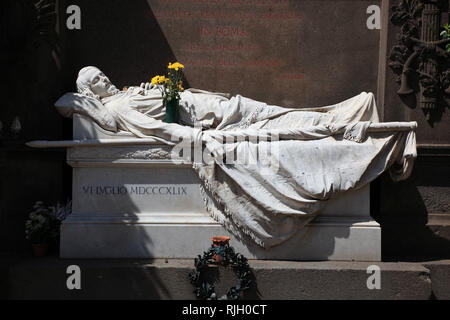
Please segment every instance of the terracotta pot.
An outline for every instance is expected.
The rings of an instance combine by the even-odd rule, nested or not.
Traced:
[[[231,237],[223,236],[214,236],[216,237],[212,237],[211,239],[213,243],[213,247],[223,246],[228,245],[230,238]],[[219,263],[221,260],[221,256],[217,254],[216,253],[213,257],[215,261],[215,262]]]
[[[225,245],[229,243],[230,237],[226,236],[215,236],[210,239],[212,242],[213,240],[213,246],[215,247],[221,245]]]
[[[41,243],[37,244],[32,244],[33,252],[34,256],[37,257],[42,257],[47,255],[49,247],[49,244],[45,243]]]

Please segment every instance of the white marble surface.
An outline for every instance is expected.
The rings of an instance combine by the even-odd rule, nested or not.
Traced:
[[[73,213],[63,224],[61,230],[61,258],[192,258],[201,253],[210,246],[210,237],[218,235],[230,235],[223,227],[212,219],[206,212],[199,186],[200,180],[189,164],[179,165],[170,162],[170,147],[156,143],[148,146],[119,146],[77,147],[68,149],[68,162],[73,168]],[[349,192],[339,198],[330,200],[328,206],[320,212],[318,217],[295,236],[279,246],[266,250],[245,239],[237,239],[232,236],[231,245],[249,259],[296,260],[344,260],[381,261],[381,228],[370,218],[370,186],[363,189]],[[110,138],[115,139],[130,138],[128,134],[111,135],[81,115],[74,115],[74,139]],[[172,190],[170,195],[167,190]]]
[[[73,168],[73,213],[78,214],[90,214],[94,215],[115,214],[123,215],[128,214],[165,213],[206,213],[199,187],[199,180],[192,168],[179,167],[155,167],[146,168],[110,167]]]
[[[73,167],[73,214],[62,224],[61,247],[61,258],[192,258],[210,246],[210,237],[217,235],[230,235],[221,225],[217,223],[206,213],[199,187],[199,180],[192,168],[187,165],[176,165],[166,161],[164,156],[147,158],[143,157],[136,163],[134,158],[124,158],[123,154],[133,153],[133,147],[103,148],[104,152],[95,148],[75,148],[69,151],[68,158]],[[379,261],[381,257],[381,228],[370,217],[369,211],[370,201],[370,187],[350,192],[339,198],[331,200],[328,205],[312,223],[298,234],[282,245],[266,250],[245,239],[237,239],[232,236],[231,244],[240,252],[250,259],[293,260],[348,260]],[[177,194],[167,195],[166,187],[177,189]],[[122,155],[122,159],[115,158],[118,154]]]
[[[226,232],[206,214],[197,176],[203,180],[213,199],[207,202],[209,212],[224,225],[236,226],[235,236],[242,232],[251,235],[254,242],[236,242],[237,249],[250,257],[268,259],[293,259],[380,260],[380,226],[370,218],[370,189],[367,185],[395,163],[403,163],[401,170],[390,170],[391,176],[398,181],[409,176],[416,153],[415,134],[416,123],[379,123],[374,94],[365,92],[337,104],[319,108],[289,110],[237,95],[233,97],[194,89],[184,91],[180,101],[180,114],[186,114],[189,126],[207,119],[204,129],[211,126],[217,130],[205,130],[161,122],[165,116],[159,90],[148,84],[119,91],[97,67],[86,67],[80,70],[77,81],[78,95],[70,95],[81,109],[72,111],[90,116],[74,115],[74,141],[51,144],[68,148],[68,162],[73,168],[73,214],[62,226],[62,256],[137,257],[183,257],[195,255],[203,238]],[[172,162],[168,145],[179,137],[188,138],[212,153],[219,170],[205,161],[196,166],[197,175],[190,167],[189,158],[181,166]],[[230,150],[256,161],[256,167],[237,160],[233,167],[221,163],[223,155]],[[300,218],[317,217],[305,229],[293,216]],[[224,145],[223,137],[244,142]],[[272,158],[277,166],[268,168],[264,161]],[[246,142],[253,137],[261,140],[256,144]],[[116,126],[109,126],[107,121],[112,116]],[[265,143],[268,134],[274,143]],[[339,193],[339,199],[329,199]],[[273,141],[272,134],[281,140]],[[128,131],[115,133],[116,129]],[[48,147],[48,143],[36,144]]]
[[[133,138],[135,137],[132,133],[124,131],[114,132],[106,130],[97,125],[96,123],[85,116],[80,114],[74,113],[73,116],[73,140],[90,139],[114,139]]]
[[[61,252],[61,258],[193,258],[208,248],[211,244],[210,237],[218,235],[231,235],[206,215],[183,215],[159,216],[149,215],[145,217],[140,217],[140,221],[132,220],[115,221],[107,218],[102,221],[98,219],[94,222],[88,218],[78,220],[72,219],[62,225]],[[340,260],[381,261],[381,230],[376,222],[366,222],[355,219],[318,219],[305,228],[297,235],[281,245],[268,250],[263,249],[249,241],[243,241],[232,237],[230,244],[238,251],[250,259],[287,260]]]

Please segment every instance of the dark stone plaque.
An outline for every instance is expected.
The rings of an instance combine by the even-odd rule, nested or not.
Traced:
[[[368,30],[366,23],[368,18],[367,9],[369,5],[380,5],[380,1],[339,0],[177,0],[94,1],[81,0],[68,3],[80,5],[82,18],[81,30],[71,31],[66,30],[68,48],[67,52],[74,81],[78,69],[85,65],[96,65],[103,69],[118,86],[134,84],[149,80],[153,75],[164,72],[168,62],[181,61],[186,67],[187,87],[191,87],[242,95],[269,103],[289,107],[305,107],[336,103],[364,91],[376,92],[379,51],[379,30]]]

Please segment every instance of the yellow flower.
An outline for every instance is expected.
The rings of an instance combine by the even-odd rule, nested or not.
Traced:
[[[153,77],[151,81],[152,85],[159,84],[166,84],[170,82],[170,79],[169,79],[164,76],[157,76]]]
[[[165,77],[166,76],[161,76],[159,80],[159,84],[168,85],[172,82],[171,81],[170,79]]]
[[[179,69],[183,69],[184,67],[184,65],[180,64],[182,63],[176,62],[172,64],[173,63],[169,63],[168,69],[169,68],[170,69],[175,69],[177,72]]]
[[[156,75],[158,76],[153,77],[151,80],[151,84],[153,85],[157,84],[160,77],[161,76]]]

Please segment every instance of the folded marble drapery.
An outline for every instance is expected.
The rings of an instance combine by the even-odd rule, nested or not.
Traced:
[[[249,237],[262,247],[268,248],[281,244],[297,233],[301,228],[319,214],[330,199],[340,196],[343,192],[364,187],[395,163],[400,164],[391,173],[395,180],[401,180],[409,176],[416,153],[414,123],[379,123],[375,101],[373,94],[364,92],[357,96],[335,105],[320,108],[290,109],[270,105],[240,96],[235,96],[230,99],[223,95],[202,91],[184,91],[181,97],[181,114],[186,124],[193,125],[196,120],[202,122],[202,127],[213,127],[204,131],[186,126],[151,122],[135,112],[117,112],[120,123],[138,136],[159,136],[166,139],[170,135],[197,138],[197,145],[204,145],[212,161],[194,161],[194,168],[202,181],[205,204],[212,217],[223,225],[237,237]],[[225,161],[230,153],[235,161]]]
[[[390,171],[395,180],[405,179],[409,174],[416,154],[414,123],[379,123],[374,97],[369,93],[363,93],[358,96],[333,106],[299,111],[294,111],[258,104],[250,100],[239,98],[233,102],[239,106],[229,110],[230,117],[225,113],[218,130],[209,130],[201,132],[201,138],[215,160],[209,163],[199,162],[193,165],[204,185],[203,192],[207,208],[214,219],[222,224],[237,237],[249,236],[260,246],[267,248],[280,244],[294,235],[306,224],[319,214],[329,200],[349,190],[364,187],[396,162],[401,164],[401,171]],[[226,155],[235,154],[235,161],[226,161]]]
[[[215,219],[224,225],[235,235],[248,235],[260,245],[266,248],[279,244],[293,236],[303,226],[316,216],[326,205],[329,199],[336,197],[348,190],[361,188],[372,181],[396,161],[402,163],[404,170],[392,173],[397,180],[403,178],[409,174],[415,154],[415,138],[413,128],[392,127],[390,132],[367,132],[363,141],[359,143],[343,138],[343,134],[333,135],[321,139],[305,140],[281,140],[274,142],[264,142],[254,143],[246,141],[232,144],[236,154],[244,154],[253,157],[253,161],[227,164],[222,155],[230,151],[214,146],[214,162],[210,164],[199,163],[194,166],[205,186],[204,193],[207,209]],[[203,137],[207,147],[211,145],[208,141],[210,137]],[[395,131],[399,129],[404,129],[412,131]]]

